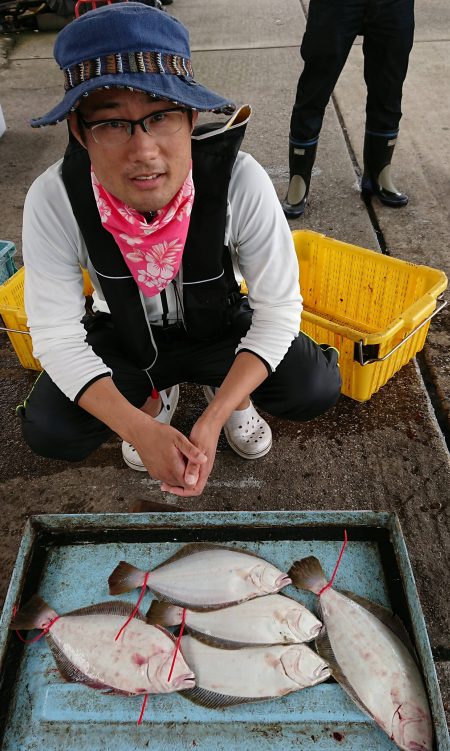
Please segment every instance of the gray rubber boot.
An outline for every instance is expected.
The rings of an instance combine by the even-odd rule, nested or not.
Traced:
[[[397,136],[374,135],[366,132],[364,144],[364,171],[361,186],[362,195],[366,197],[374,195],[386,206],[398,208],[408,205],[408,196],[400,192],[393,183],[390,171],[392,158]]]
[[[289,161],[290,181],[287,196],[281,203],[284,213],[287,218],[299,218],[304,212],[310,184],[312,170],[316,156],[318,139],[314,139],[314,142],[302,142],[289,138]]]

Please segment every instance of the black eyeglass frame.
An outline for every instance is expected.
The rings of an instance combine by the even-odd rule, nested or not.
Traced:
[[[78,110],[77,115],[83,126],[90,130],[99,125],[105,125],[113,122],[126,124],[130,127],[129,140],[134,134],[137,126],[140,125],[143,131],[151,136],[151,130],[147,130],[144,123],[149,118],[162,114],[173,112],[179,112],[184,113],[188,111],[188,108],[180,106],[150,113],[142,118],[135,120],[120,118],[113,118],[94,121],[86,121]],[[95,136],[93,136],[93,137],[95,141]]]

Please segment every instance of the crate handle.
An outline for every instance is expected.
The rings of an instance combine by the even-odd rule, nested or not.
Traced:
[[[382,357],[368,359],[364,362],[363,342],[362,338],[357,344],[356,347],[358,355],[357,360],[362,367],[367,366],[366,365],[384,361],[388,358],[401,347],[427,323],[436,315],[444,309],[448,305],[448,301],[443,299],[442,297],[438,297],[437,300],[443,300],[442,304],[430,315],[425,319],[400,342],[386,354]]]
[[[17,333],[30,336],[29,331],[18,330],[4,327],[0,326],[0,331],[10,332],[13,333]]]

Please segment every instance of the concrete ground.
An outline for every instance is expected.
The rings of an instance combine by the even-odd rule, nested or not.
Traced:
[[[4,520],[0,562],[0,597],[4,597],[26,517],[35,512],[79,513],[136,510],[136,500],[167,502],[188,510],[367,509],[396,511],[403,526],[445,702],[450,698],[450,684],[447,588],[449,552],[448,508],[450,473],[447,439],[450,431],[450,312],[444,312],[432,324],[425,349],[418,359],[405,367],[364,405],[343,397],[330,413],[304,426],[271,419],[275,446],[265,459],[245,464],[221,441],[213,475],[202,497],[182,500],[163,495],[152,479],[124,468],[118,439],[112,439],[84,463],[70,465],[33,456],[22,442],[14,409],[31,387],[35,374],[22,370],[4,334],[0,334],[0,358],[2,439],[0,500]],[[396,212],[374,202],[369,209],[360,199],[357,182],[361,172],[365,92],[360,39],[356,42],[326,113],[306,216],[291,226],[316,230],[341,240],[450,272],[448,248],[450,167],[448,157],[450,50],[450,7],[445,0],[417,0],[417,33],[404,93],[404,114],[394,165],[397,184],[411,195],[408,207]],[[304,30],[307,7],[297,0],[208,0],[176,0],[169,10],[190,27],[196,79],[241,103],[250,101],[254,112],[243,146],[264,165],[281,196],[287,185],[287,141],[290,112],[301,62],[297,49]],[[0,141],[0,166],[3,190],[0,211],[0,238],[13,240],[20,249],[21,213],[25,192],[34,178],[62,153],[66,138],[65,125],[34,131],[27,126],[28,117],[44,113],[59,99],[62,88],[61,75],[51,58],[54,33],[27,33],[16,36],[11,44],[0,37],[0,93],[0,102],[9,129]],[[174,425],[186,432],[204,406],[200,388],[184,386]]]

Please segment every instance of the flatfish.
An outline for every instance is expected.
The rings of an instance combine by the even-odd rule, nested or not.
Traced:
[[[185,621],[185,630],[201,640],[216,646],[236,648],[243,646],[299,643],[311,641],[318,636],[322,626],[321,622],[302,604],[284,595],[272,594],[246,601],[220,610],[204,611],[186,610]],[[183,617],[183,608],[169,603],[153,601],[147,614],[148,623],[169,627],[181,624]]]
[[[350,592],[340,592],[330,587],[321,592],[327,583],[321,564],[316,557],[309,557],[293,564],[290,571],[294,585],[301,589],[309,590],[320,596],[321,614],[325,627],[316,641],[317,650],[329,664],[334,677],[364,712],[374,719],[402,751],[432,751],[432,725],[426,691],[404,626],[390,611]]]
[[[125,602],[107,602],[94,605],[59,616],[36,594],[16,615],[9,628],[18,630],[45,629],[51,624],[46,639],[61,673],[66,680],[85,684],[90,687],[127,695],[168,693],[187,689],[195,686],[195,676],[181,654],[177,655],[170,683],[168,679],[175,648],[175,638],[163,628],[149,625],[139,612],[135,615],[119,638],[114,640],[126,619],[133,611],[133,606]]]
[[[194,610],[209,610],[226,607],[257,597],[277,592],[291,583],[290,578],[276,567],[253,553],[243,550],[205,543],[193,543],[185,546],[164,563],[150,571],[147,586],[159,599]],[[130,591],[144,584],[146,572],[122,560],[108,578],[110,594],[115,595]]]
[[[324,681],[331,675],[326,662],[305,644],[299,644],[286,646],[276,645],[265,647],[246,647],[238,649],[221,649],[206,644],[187,634],[181,638],[181,650],[185,659],[192,667],[196,675],[196,687],[181,694],[185,697],[200,705],[211,708],[220,708],[245,703],[273,699]]]

